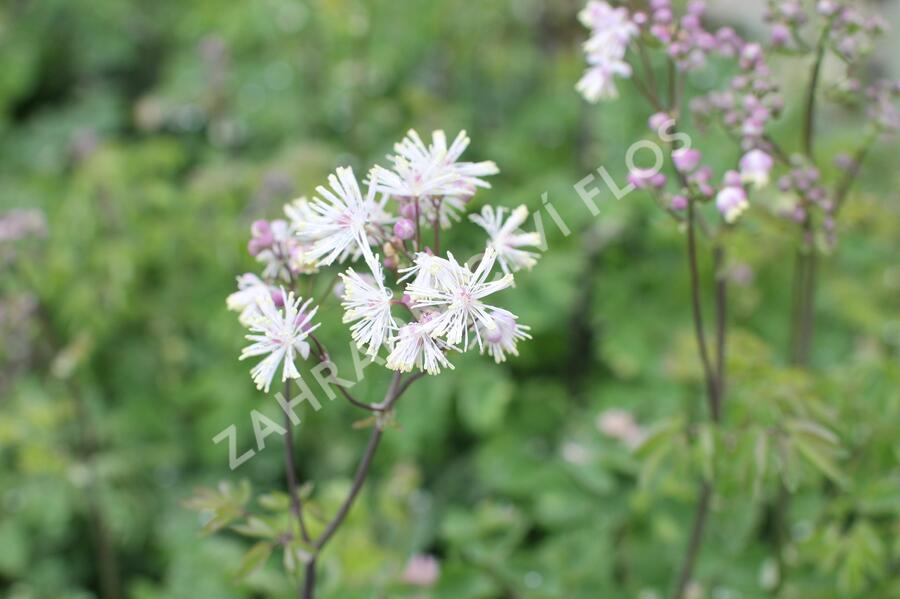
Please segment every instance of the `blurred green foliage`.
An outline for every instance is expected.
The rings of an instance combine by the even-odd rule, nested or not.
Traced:
[[[750,213],[747,227],[729,243],[733,325],[725,425],[715,432],[695,423],[704,407],[689,318],[682,234],[639,193],[618,202],[604,196],[601,215],[592,219],[572,186],[601,163],[621,178],[623,148],[643,134],[647,109],[629,95],[600,109],[585,106],[572,88],[582,67],[576,2],[424,0],[267,0],[259,2],[72,0],[18,0],[0,6],[0,208],[40,208],[49,234],[3,245],[0,430],[0,595],[16,599],[92,597],[110,588],[135,599],[294,596],[277,558],[262,565],[270,547],[235,534],[199,535],[211,511],[282,505],[282,487],[281,453],[272,446],[234,473],[228,471],[227,448],[210,441],[221,429],[236,423],[241,450],[254,447],[249,410],[274,414],[237,360],[243,330],[223,304],[236,275],[254,267],[244,247],[252,219],[277,216],[284,201],[311,191],[338,164],[362,168],[380,159],[408,128],[470,131],[472,159],[495,159],[502,172],[479,198],[499,205],[540,207],[544,191],[574,233],[565,238],[543,214],[550,249],[507,299],[535,336],[518,358],[500,367],[476,355],[458,361],[456,371],[419,383],[398,408],[399,429],[388,431],[370,482],[340,535],[321,558],[322,597],[422,596],[399,577],[411,553],[432,553],[442,562],[434,597],[659,597],[665,594],[682,555],[700,475],[716,477],[717,499],[699,564],[697,597],[766,597],[772,584],[773,501],[781,478],[792,492],[784,597],[900,597],[900,363],[900,289],[897,148],[881,146],[842,216],[840,245],[824,265],[812,373],[785,367],[793,236],[781,225]],[[300,464],[314,514],[334,511],[365,440],[348,405],[337,402],[306,418],[298,433]],[[649,435],[637,452],[598,429],[598,414],[612,408],[628,409]],[[838,150],[855,139],[854,116],[827,108],[823,145]],[[228,486],[205,498],[206,520],[182,505],[198,486],[214,488],[225,478]],[[334,303],[321,313],[331,346],[346,346]],[[483,241],[463,227],[453,240],[475,250]],[[387,377],[371,373],[362,387],[378,393]],[[797,115],[790,110],[778,127],[790,137]],[[279,523],[245,523],[251,536]],[[801,80],[788,77],[787,98],[800,92]],[[723,164],[738,152],[720,139]],[[236,580],[242,557],[250,576]]]

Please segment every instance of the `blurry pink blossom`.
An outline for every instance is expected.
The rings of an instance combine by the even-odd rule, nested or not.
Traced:
[[[631,413],[626,410],[615,408],[611,408],[600,413],[595,422],[597,429],[604,435],[617,440],[621,442],[631,449],[640,444],[644,437],[644,431],[637,423]]]
[[[437,581],[440,574],[440,565],[438,560],[434,556],[423,554],[417,554],[410,557],[403,572],[402,577],[403,582],[414,586],[425,587],[432,587]]]

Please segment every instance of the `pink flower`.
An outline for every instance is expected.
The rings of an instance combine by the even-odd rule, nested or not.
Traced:
[[[769,176],[774,164],[772,157],[764,151],[758,149],[754,149],[745,154],[740,161],[740,178],[743,183],[750,183],[754,188],[758,189],[763,187],[769,183]]]
[[[596,420],[595,424],[598,430],[605,436],[618,440],[630,448],[633,448],[640,444],[644,437],[644,432],[635,420],[631,413],[622,409],[613,408],[604,411],[599,414]]]
[[[679,211],[685,210],[688,205],[688,198],[683,195],[677,195],[672,198],[670,206],[672,210]]]
[[[440,573],[440,565],[437,559],[433,556],[421,554],[417,554],[410,557],[402,575],[403,582],[411,585],[425,588],[433,586],[438,580]]]
[[[672,159],[676,169],[683,173],[688,173],[692,172],[696,169],[700,162],[702,155],[699,150],[691,148],[680,148],[672,152]]]
[[[402,240],[407,240],[412,238],[415,234],[415,224],[412,220],[405,218],[399,218],[395,224],[393,229],[396,236]]]
[[[734,186],[726,186],[716,195],[716,204],[717,208],[727,223],[733,223],[749,206],[746,192],[742,187]]]

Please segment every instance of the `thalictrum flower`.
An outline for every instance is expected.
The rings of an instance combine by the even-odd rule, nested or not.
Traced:
[[[293,237],[290,226],[285,220],[279,219],[270,222],[258,221],[253,228],[257,230],[264,229],[264,236],[256,237],[250,241],[264,240],[257,246],[255,256],[257,261],[264,264],[263,277],[267,279],[281,279],[289,282],[293,272],[298,272],[300,264],[297,259],[301,250],[301,244]]]
[[[367,224],[371,223],[379,205],[375,201],[375,188],[369,185],[367,196],[363,198],[352,168],[339,168],[328,179],[331,189],[321,186],[315,188],[322,198],[316,198],[311,203],[297,202],[291,213],[293,227],[300,239],[313,242],[307,257],[321,265],[329,265],[336,260],[343,261],[349,256],[363,254],[369,262],[372,256],[366,229]]]
[[[268,393],[273,378],[279,366],[283,360],[282,383],[289,378],[299,378],[300,374],[294,362],[297,355],[305,359],[309,357],[310,347],[306,340],[309,334],[318,327],[319,323],[311,326],[310,323],[318,308],[307,311],[311,300],[306,300],[301,306],[302,298],[295,298],[293,292],[286,295],[282,288],[282,297],[286,297],[283,310],[277,309],[271,294],[262,295],[256,300],[259,313],[248,326],[251,333],[245,337],[253,343],[242,350],[241,360],[251,357],[266,355],[264,359],[251,369],[251,375],[258,388]]]
[[[482,344],[481,331],[476,325],[480,323],[485,331],[490,331],[497,327],[489,311],[495,308],[482,302],[483,298],[513,285],[513,275],[507,274],[498,280],[487,281],[496,260],[496,251],[491,247],[487,247],[481,260],[474,272],[466,266],[459,265],[452,255],[448,253],[448,260],[452,266],[445,277],[436,278],[434,286],[412,284],[407,287],[407,293],[413,300],[413,308],[435,307],[443,310],[428,323],[432,336],[443,337],[451,345],[463,344],[464,351],[468,349],[470,329],[474,331],[480,348]]]
[[[247,327],[260,313],[257,304],[258,300],[264,296],[269,295],[279,290],[266,284],[256,275],[252,273],[245,273],[237,278],[238,290],[227,297],[226,302],[228,310],[239,312],[239,322]]]
[[[576,85],[576,89],[590,102],[596,102],[601,99],[611,99],[617,97],[618,93],[614,80],[616,75],[626,78],[631,76],[632,70],[629,64],[623,60],[630,40],[638,32],[638,28],[631,20],[626,9],[611,7],[607,2],[591,1],[579,14],[579,18],[583,25],[591,29],[591,36],[584,46],[589,68]]]
[[[424,199],[445,196],[471,195],[477,187],[491,187],[482,177],[500,172],[492,161],[474,163],[457,161],[471,140],[461,131],[449,148],[444,131],[433,131],[431,144],[427,147],[415,130],[410,130],[405,138],[394,146],[396,154],[388,157],[392,164],[392,171],[376,165],[370,173],[370,181],[378,190],[396,197]],[[423,203],[420,209],[425,210],[430,208]]]
[[[458,264],[426,252],[420,252],[415,255],[413,266],[397,271],[402,275],[397,282],[402,282],[414,276],[413,283],[417,288],[431,288],[437,286],[443,286],[448,283],[454,269],[461,268]]]
[[[444,350],[451,347],[439,339],[432,337],[429,326],[425,323],[415,322],[401,327],[392,340],[393,348],[387,358],[386,363],[387,368],[401,372],[409,372],[413,367],[417,367],[432,375],[438,374],[442,368],[454,368],[445,355]]]
[[[528,216],[528,209],[523,205],[513,210],[505,223],[503,219],[506,208],[501,207],[496,209],[488,205],[483,207],[480,214],[469,215],[470,220],[486,230],[490,238],[488,244],[495,250],[502,269],[506,273],[515,272],[524,268],[531,269],[536,263],[539,256],[536,252],[520,249],[527,246],[537,247],[542,242],[539,234],[535,232],[529,233],[517,232]]]
[[[736,186],[727,186],[718,192],[716,199],[716,206],[726,222],[731,223],[735,222],[740,215],[748,208],[747,193],[742,187]]]
[[[774,164],[772,157],[764,151],[758,149],[754,149],[746,153],[740,160],[740,174],[742,182],[751,184],[754,188],[758,189],[763,187],[768,184],[771,170]]]
[[[343,319],[343,323],[354,323],[351,327],[351,335],[358,347],[368,346],[367,353],[374,356],[383,344],[387,343],[391,330],[398,328],[391,312],[392,292],[385,288],[383,271],[377,257],[368,265],[372,271],[373,278],[369,279],[355,272],[352,268],[341,274],[344,287],[342,307],[346,310]]]
[[[490,314],[496,326],[492,330],[479,325],[488,354],[494,358],[496,363],[505,362],[507,354],[518,355],[517,346],[517,341],[531,338],[529,333],[530,327],[516,323],[517,316],[505,309],[493,308]]]

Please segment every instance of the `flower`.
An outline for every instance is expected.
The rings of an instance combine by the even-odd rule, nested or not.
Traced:
[[[310,203],[300,198],[291,208],[292,227],[299,239],[312,243],[308,253],[308,260],[314,261],[320,266],[332,264],[336,259],[342,262],[349,256],[365,255],[367,261],[371,261],[372,253],[366,233],[366,225],[372,221],[380,206],[375,201],[375,188],[370,185],[364,199],[351,167],[337,169],[328,179],[331,190],[319,185],[316,190],[324,199],[316,198]]]
[[[689,200],[685,195],[679,194],[671,198],[670,208],[675,211],[681,211],[685,210],[688,206]]]
[[[605,436],[618,440],[630,448],[635,448],[642,442],[645,436],[645,432],[638,424],[631,413],[625,410],[616,408],[610,408],[600,413],[595,422],[597,429]]]
[[[409,372],[414,366],[425,370],[428,374],[435,375],[439,373],[442,368],[454,368],[445,355],[443,350],[451,347],[442,341],[431,336],[430,329],[425,323],[417,322],[402,326],[392,340],[393,348],[387,358],[386,363],[387,368],[401,372]]]
[[[506,354],[518,355],[516,344],[519,340],[532,338],[527,332],[531,328],[527,326],[516,323],[517,316],[506,310],[498,308],[493,308],[490,314],[496,325],[492,330],[482,324],[478,325],[484,338],[488,354],[492,356],[497,364],[506,361]]]
[[[589,103],[595,103],[601,100],[614,99],[618,97],[618,90],[613,79],[617,75],[627,79],[632,75],[632,68],[619,57],[604,53],[593,53],[587,56],[590,67],[576,84],[576,89]]]
[[[252,273],[245,273],[237,278],[238,290],[227,297],[226,302],[228,310],[240,312],[238,319],[241,324],[248,326],[254,318],[260,315],[257,303],[263,296],[271,295],[278,290],[266,284],[256,275]]]
[[[742,187],[734,186],[727,186],[718,192],[716,199],[716,205],[719,211],[727,223],[733,223],[749,206],[746,192]]]
[[[250,253],[255,256],[257,261],[264,265],[263,277],[267,279],[281,279],[289,281],[293,273],[302,271],[307,272],[315,266],[309,265],[300,243],[293,237],[291,228],[287,221],[281,219],[277,219],[270,222],[264,221],[256,221],[252,228],[253,237],[250,242],[249,247]]]
[[[457,161],[471,141],[462,130],[448,148],[445,133],[439,130],[433,132],[431,145],[426,146],[415,130],[409,130],[405,138],[394,146],[396,154],[387,158],[392,162],[392,170],[376,165],[369,173],[370,184],[380,191],[396,197],[421,199],[445,196],[472,196],[476,187],[489,188],[490,184],[480,178],[499,173],[495,163],[488,161],[474,163]],[[423,211],[428,208],[426,201],[422,206]]]
[[[682,173],[688,174],[694,171],[699,165],[702,155],[699,150],[691,148],[680,148],[672,151],[672,160],[677,170]]]
[[[395,222],[393,229],[394,235],[401,240],[408,240],[414,237],[416,232],[416,228],[415,224],[411,219],[401,218]]]
[[[306,311],[312,300],[308,299],[301,306],[302,298],[295,298],[292,291],[286,298],[283,310],[277,309],[271,294],[260,295],[257,299],[257,308],[259,312],[248,325],[251,333],[245,338],[254,342],[243,349],[239,360],[269,354],[251,370],[251,375],[258,388],[268,393],[274,375],[283,359],[282,382],[290,378],[299,378],[300,374],[294,363],[296,353],[305,360],[309,355],[310,347],[306,339],[310,333],[318,327],[319,323],[310,327],[310,323],[318,308]],[[285,297],[283,288],[280,293]]]
[[[0,215],[0,242],[16,241],[30,236],[43,237],[47,235],[47,224],[44,214],[40,210],[34,209],[13,209]]]
[[[753,149],[745,154],[740,161],[740,178],[743,183],[750,183],[754,188],[759,189],[768,184],[769,180],[769,176],[774,163],[772,157],[764,151],[757,149]]]
[[[471,197],[474,192],[474,187],[462,195],[454,196],[446,196],[439,198],[434,198],[420,202],[420,207],[423,223],[433,227],[436,222],[441,229],[447,229],[455,222],[459,222],[461,219],[460,214],[466,211],[466,206]]]
[[[590,66],[576,85],[576,90],[584,96],[587,101],[594,103],[601,99],[611,99],[619,96],[614,81],[615,76],[630,77],[632,72],[630,65],[623,60],[630,39],[638,33],[637,25],[629,19],[627,10],[623,8],[612,8],[608,3],[592,0],[578,15],[582,24],[591,29],[591,36],[584,45],[587,61]]]
[[[513,210],[506,222],[502,222],[506,208],[500,207],[496,211],[489,205],[483,207],[480,214],[473,214],[469,216],[470,220],[484,229],[490,237],[488,244],[495,250],[503,272],[508,274],[525,268],[530,269],[536,264],[538,256],[536,252],[525,250],[519,248],[527,246],[537,246],[542,242],[539,233],[515,233],[527,218],[528,211],[524,204]]]
[[[398,270],[402,275],[397,282],[402,282],[414,276],[413,283],[416,287],[427,288],[446,284],[454,269],[460,268],[458,264],[452,263],[448,260],[425,252],[418,252],[415,256],[413,266]]]
[[[464,351],[468,350],[469,330],[474,329],[479,347],[482,346],[482,331],[492,331],[498,326],[488,311],[496,309],[481,302],[485,297],[513,285],[513,277],[510,273],[494,281],[487,281],[497,257],[496,251],[488,245],[478,266],[474,272],[466,266],[460,266],[452,255],[448,253],[448,260],[451,265],[444,276],[437,277],[432,286],[421,285],[414,283],[407,286],[407,292],[413,301],[413,308],[436,307],[445,309],[428,323],[432,335],[437,337],[444,336],[448,344],[455,345],[464,342]],[[477,327],[480,322],[484,327]]]
[[[398,327],[391,313],[392,292],[385,288],[383,270],[376,256],[374,261],[369,264],[373,277],[371,281],[350,269],[340,275],[344,285],[343,300],[342,305],[345,310],[343,323],[354,323],[351,327],[351,335],[358,347],[368,346],[367,354],[374,356],[383,344],[388,341],[390,331]]]
[[[412,585],[422,587],[432,587],[437,581],[440,574],[440,565],[438,561],[435,557],[428,555],[421,555],[417,554],[410,557],[408,562],[402,575],[403,582]]]
[[[591,0],[578,14],[579,21],[586,27],[592,30],[592,41],[596,38],[609,38],[604,41],[614,41],[620,44],[627,44],[638,32],[638,28],[629,18],[628,11],[624,8],[615,8],[603,1]],[[601,45],[601,39],[596,39],[595,45]]]

